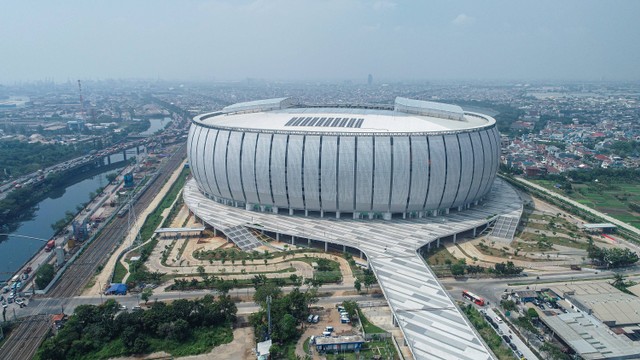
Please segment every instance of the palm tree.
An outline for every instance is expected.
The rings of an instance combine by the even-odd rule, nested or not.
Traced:
[[[613,286],[617,288],[624,287],[625,283],[625,279],[623,275],[619,273],[615,273],[613,279],[615,280],[610,284]]]

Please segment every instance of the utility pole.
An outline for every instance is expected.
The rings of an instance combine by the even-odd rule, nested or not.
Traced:
[[[270,313],[271,301],[272,299],[270,295],[269,294],[266,298],[267,303],[268,321],[268,332],[267,339],[270,339],[271,333],[271,311]]]

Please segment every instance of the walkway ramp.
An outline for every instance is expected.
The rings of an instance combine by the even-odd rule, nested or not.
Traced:
[[[254,235],[252,232],[242,225],[238,225],[224,229],[221,231],[242,250],[245,251],[250,251],[254,249],[263,245]]]
[[[509,214],[507,215],[502,215],[497,218],[492,227],[492,230],[490,234],[491,237],[504,241],[511,242],[513,239],[521,216],[514,216]]]

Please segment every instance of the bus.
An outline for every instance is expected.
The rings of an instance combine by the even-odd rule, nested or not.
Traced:
[[[483,306],[485,305],[485,301],[483,298],[468,291],[464,290],[462,293],[462,297],[476,304],[476,305]]]

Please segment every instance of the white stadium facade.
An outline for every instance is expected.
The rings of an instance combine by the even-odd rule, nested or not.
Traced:
[[[499,161],[500,141],[494,118],[482,114],[465,112],[459,106],[400,98],[393,105],[341,106],[314,106],[294,104],[290,97],[235,104],[216,112],[196,116],[192,121],[188,139],[188,156],[193,178],[187,182],[184,192],[185,203],[197,217],[246,251],[263,244],[253,234],[262,232],[293,245],[323,248],[327,251],[348,251],[365,257],[376,275],[393,315],[392,322],[400,328],[415,359],[491,359],[493,355],[447,294],[420,255],[421,250],[463,237],[472,237],[491,230],[492,224],[506,216],[520,217],[522,203],[516,192],[496,177]]]
[[[485,115],[465,113],[457,106],[397,98],[394,108],[290,107],[287,98],[226,107],[224,111],[201,115],[195,118],[189,134],[189,158],[193,174],[202,192],[215,201],[252,210],[297,213],[335,214],[337,218],[349,214],[354,218],[379,217],[389,219],[395,214],[413,217],[461,208],[478,201],[488,192],[495,178],[498,166],[499,136],[494,119]]]

